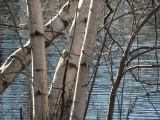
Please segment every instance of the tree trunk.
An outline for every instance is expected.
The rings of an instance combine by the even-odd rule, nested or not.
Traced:
[[[92,62],[93,51],[96,39],[97,34],[98,24],[100,13],[102,0],[91,0],[91,4],[89,13],[89,17],[88,19],[86,31],[83,44],[78,67],[79,68],[78,70],[76,84],[73,103],[73,108],[72,108],[70,120],[83,120],[85,119],[84,116],[86,100],[86,96],[88,87],[88,82],[90,70],[91,60]]]
[[[37,0],[27,0],[28,7],[29,11],[29,18],[30,38],[32,58],[32,68],[33,86],[34,93],[33,96],[33,119],[36,120],[49,120],[49,116],[48,99],[48,93],[47,80],[46,63],[45,46],[44,31],[43,18],[41,6],[41,1]]]
[[[69,0],[71,1],[66,3],[55,17],[45,25],[45,38],[47,38],[46,43],[46,47],[48,47],[53,40],[62,34],[62,31],[67,27],[69,23],[72,19],[72,18],[75,13],[75,12],[77,5],[77,0]],[[2,94],[5,90],[14,80],[17,76],[24,68],[24,58],[22,54],[22,49],[20,48],[10,55],[3,65],[0,68],[0,94]],[[30,41],[28,41],[24,46],[24,50],[26,57],[26,63],[27,65],[30,64],[31,60],[31,52]]]
[[[70,34],[62,54],[63,54],[63,57],[60,58],[55,74],[53,80],[51,88],[49,94],[50,111],[50,115],[52,119],[60,119],[60,117],[62,117],[67,120],[69,119],[70,110],[72,102],[74,89],[77,72],[79,59],[80,54],[80,50],[81,50],[85,32],[87,19],[89,10],[90,0],[80,0],[78,6],[78,10],[74,20],[72,23],[71,29],[70,30]]]
[[[127,62],[129,57],[129,53],[131,48],[136,36],[141,29],[144,25],[152,16],[152,15],[158,11],[160,7],[160,3],[143,19],[143,20],[133,32],[131,38],[130,38],[126,49],[120,63],[119,70],[117,74],[116,79],[113,85],[112,86],[110,96],[108,110],[107,116],[106,120],[112,120],[114,110],[114,106],[116,94],[118,87],[122,78],[126,71],[125,71],[127,66],[126,65]]]

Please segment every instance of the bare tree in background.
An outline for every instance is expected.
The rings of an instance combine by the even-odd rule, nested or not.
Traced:
[[[135,39],[135,37],[138,33],[140,30],[144,25],[154,14],[154,13],[158,11],[160,7],[160,4],[159,4],[155,7],[156,8],[152,10],[138,26],[133,32],[130,38],[126,49],[120,62],[120,65],[119,70],[117,74],[116,78],[113,84],[110,95],[109,107],[108,111],[107,120],[108,120],[112,119],[113,115],[115,100],[116,96],[116,92],[120,83],[121,80],[123,76],[126,72],[126,71],[130,71],[127,69],[127,65],[129,64],[128,60],[130,51],[133,43]],[[141,67],[159,67],[157,65],[153,66],[155,65],[147,66],[148,65],[144,66]],[[138,66],[140,67],[142,66]]]
[[[88,7],[91,0],[70,0],[56,13],[54,13],[54,17],[47,15],[52,19],[44,26],[45,32],[43,32],[43,24],[42,18],[39,1],[36,2],[36,12],[38,12],[37,8],[39,8],[40,19],[38,16],[33,17],[34,21],[41,20],[40,24],[30,34],[31,39],[21,48],[17,50],[7,58],[7,59],[0,69],[0,93],[2,94],[5,90],[14,80],[17,76],[25,67],[24,65],[28,66],[32,59],[33,69],[33,81],[34,95],[35,119],[63,119],[67,120],[81,119],[85,119],[87,112],[88,105],[86,105],[87,92],[92,95],[94,84],[92,80],[88,82],[89,76],[94,77],[93,80],[99,77],[96,76],[98,67],[104,64],[107,72],[101,73],[100,72],[100,77],[104,75],[109,75],[105,78],[105,82],[98,86],[99,88],[103,89],[103,85],[111,91],[111,93],[107,92],[106,94],[110,94],[110,98],[107,96],[109,103],[104,104],[104,109],[105,113],[108,106],[107,117],[108,120],[113,119],[118,116],[118,119],[122,119],[122,116],[126,115],[126,119],[128,119],[134,105],[132,102],[132,94],[128,97],[130,97],[128,108],[123,107],[125,101],[127,97],[123,94],[128,81],[129,82],[137,81],[145,91],[147,97],[147,102],[151,105],[155,112],[154,112],[160,119],[158,111],[150,99],[150,94],[146,89],[143,84],[144,83],[148,85],[156,85],[158,94],[158,87],[159,83],[158,78],[158,70],[160,66],[158,63],[158,49],[159,51],[158,35],[156,35],[156,39],[154,45],[150,44],[151,40],[144,40],[149,43],[148,45],[139,42],[139,35],[142,30],[150,30],[154,27],[156,32],[158,31],[158,27],[155,16],[155,22],[153,26],[153,21],[150,21],[159,9],[160,5],[156,0],[148,1],[133,1],[119,0],[110,1],[92,0],[92,5],[94,2],[94,7],[90,9],[90,13],[88,16]],[[45,47],[47,48],[56,38],[62,35],[64,40],[63,31],[72,23],[68,37],[55,72],[49,94],[47,91],[47,76],[45,62]],[[154,57],[151,58],[151,62],[140,62],[142,57],[149,60],[144,54],[150,54],[151,51],[154,51]],[[146,74],[146,77],[151,76],[152,82],[155,82],[154,77],[157,77],[156,83],[150,84],[151,80],[148,82],[143,81]],[[156,71],[154,76],[149,73],[142,74],[142,68],[146,70],[153,69],[149,71]],[[115,13],[108,17],[106,17],[106,13],[111,10],[111,6]],[[146,24],[151,24],[151,28],[144,27]],[[43,0],[44,6],[50,0]],[[57,0],[57,7],[60,7],[60,1]],[[36,22],[30,25],[34,28],[34,25],[40,23]],[[97,119],[100,119],[99,113],[97,111]],[[93,74],[91,74],[90,68],[93,68]],[[144,31],[143,36],[149,34]],[[135,85],[128,85],[133,89]],[[73,109],[71,109],[71,105],[73,102]],[[24,60],[24,55],[26,58],[26,63]],[[102,27],[97,28],[98,24]],[[31,4],[35,2],[30,0]],[[14,25],[16,29],[19,26]],[[28,77],[31,75],[25,73]],[[156,58],[156,62],[152,61]],[[93,98],[89,98],[87,102]],[[101,98],[97,99],[101,102]],[[95,10],[98,13],[94,14]],[[88,21],[87,28],[85,27]],[[98,18],[100,14],[100,20]],[[99,112],[98,106],[96,106]],[[100,7],[102,2],[102,7]],[[135,98],[135,103],[137,102]],[[84,112],[86,108],[86,113]],[[97,61],[95,66],[96,59]]]

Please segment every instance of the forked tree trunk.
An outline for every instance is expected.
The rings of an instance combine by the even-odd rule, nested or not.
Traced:
[[[60,58],[54,77],[51,88],[49,94],[50,112],[51,119],[60,119],[60,117],[64,117],[62,119],[68,120],[69,118],[70,110],[72,102],[74,89],[77,72],[80,53],[82,46],[83,41],[86,27],[86,25],[88,14],[90,2],[90,0],[80,0],[78,6],[78,10],[74,20],[71,27],[69,37],[65,46],[65,48],[63,51],[63,57]]]
[[[39,0],[27,0],[28,7],[29,11],[29,20],[30,38],[32,58],[32,68],[33,86],[33,91],[34,89],[33,96],[33,119],[36,120],[49,120],[49,116],[48,97],[48,92],[47,81],[46,62],[45,46],[44,31],[43,18],[41,6],[41,1]]]
[[[63,30],[68,26],[70,21],[71,21],[73,16],[74,16],[77,5],[77,0],[70,0],[70,2],[67,2],[58,13],[54,18],[45,25],[45,37],[47,38],[46,43],[46,47],[48,47],[52,41],[60,35],[61,35]],[[22,54],[22,49],[20,48],[10,55],[3,65],[0,68],[0,94],[2,94],[5,90],[14,80],[17,76],[24,68],[24,58]],[[24,50],[26,58],[26,63],[27,65],[30,64],[31,60],[31,52],[30,41],[28,41],[24,46]]]
[[[134,41],[136,36],[141,29],[144,25],[153,15],[154,14],[158,11],[160,7],[160,3],[143,19],[143,20],[133,32],[130,38],[126,49],[120,62],[119,70],[117,74],[116,78],[113,85],[112,86],[110,94],[110,96],[108,110],[107,116],[106,120],[112,120],[113,116],[114,108],[116,93],[119,86],[121,80],[126,71],[124,71],[128,68],[126,68],[127,66],[126,64],[128,61],[130,50]]]
[[[77,78],[76,83],[74,96],[73,103],[73,108],[72,108],[70,120],[83,120],[85,119],[84,116],[86,101],[86,97],[88,86],[88,82],[90,70],[90,67],[93,56],[93,51],[96,39],[98,26],[100,13],[101,8],[102,0],[91,0],[91,4],[89,12],[89,18],[88,18],[86,30],[83,44],[80,57],[78,68]]]

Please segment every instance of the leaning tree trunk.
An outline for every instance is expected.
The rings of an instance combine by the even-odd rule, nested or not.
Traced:
[[[69,118],[70,110],[72,102],[74,89],[77,72],[79,59],[80,53],[82,46],[83,41],[86,27],[86,25],[88,14],[90,2],[90,0],[80,0],[78,6],[78,10],[74,20],[71,27],[69,36],[67,42],[63,51],[63,57],[60,58],[55,74],[53,79],[52,86],[49,93],[50,113],[51,120],[52,119],[58,119],[62,118],[66,120],[70,119]]]
[[[33,86],[33,91],[34,89],[33,96],[33,119],[36,120],[49,120],[49,116],[48,97],[47,78],[46,65],[46,61],[45,46],[44,31],[43,18],[41,6],[41,1],[39,0],[27,0],[28,7],[29,13],[29,20],[30,38],[32,58],[32,68]]]
[[[91,0],[91,4],[89,12],[89,16],[87,24],[86,31],[82,48],[79,62],[78,69],[76,84],[75,89],[73,104],[73,108],[72,108],[70,120],[83,120],[85,119],[84,116],[86,100],[86,96],[88,87],[88,82],[90,70],[91,60],[92,62],[93,51],[96,39],[97,34],[98,24],[100,13],[102,0]]]
[[[45,25],[45,38],[47,39],[45,44],[47,48],[53,40],[59,36],[62,35],[62,31],[68,26],[70,21],[71,21],[73,16],[74,16],[77,5],[77,0],[69,0],[71,1],[66,3],[55,17]],[[25,65],[24,64],[24,58],[22,54],[22,49],[20,48],[10,55],[5,62],[0,68],[0,94],[2,94],[8,86],[12,83],[19,73],[23,70]],[[31,52],[30,41],[28,41],[24,47],[24,51],[26,58],[26,63],[27,65],[30,64],[31,60]]]
[[[111,89],[109,102],[108,111],[106,120],[112,120],[113,116],[114,108],[116,93],[121,80],[126,71],[124,71],[128,68],[126,68],[127,66],[126,62],[127,64],[128,61],[130,50],[134,41],[136,36],[141,29],[144,25],[153,15],[154,14],[158,11],[160,7],[160,3],[143,19],[143,20],[133,32],[130,38],[126,49],[121,60],[118,73],[117,72],[116,80],[114,82],[114,84],[113,84]]]

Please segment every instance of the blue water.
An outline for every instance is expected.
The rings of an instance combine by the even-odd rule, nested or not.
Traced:
[[[117,92],[117,96],[115,104],[114,119],[117,120],[122,119],[126,119],[128,113],[128,119],[133,120],[156,120],[160,119],[157,114],[155,108],[159,114],[160,110],[160,92],[155,92],[156,88],[156,85],[150,85],[143,83],[143,84],[146,89],[146,92],[141,83],[136,81],[135,81],[130,73],[127,73],[121,82]],[[112,85],[110,71],[111,64],[110,63],[110,58],[106,54],[108,50],[105,48],[100,64],[96,79],[91,98],[90,104],[88,110],[86,120],[105,120],[107,112],[111,86]],[[28,120],[28,102],[27,87],[24,74],[20,74],[10,86],[6,90],[0,97],[0,120],[20,120],[20,108],[22,108],[23,118],[24,120]],[[6,60],[8,56],[18,48],[20,47],[13,27],[3,26],[3,38],[1,44],[0,51],[2,51],[2,55],[1,57],[2,63]],[[46,49],[47,58],[48,76],[48,89],[51,83],[54,72],[59,59],[60,55],[57,49],[54,45],[50,45],[50,47]],[[139,34],[139,46],[154,46],[154,28],[151,24],[147,24],[141,31]],[[132,71],[138,79],[144,82],[155,84],[156,79],[158,78],[157,71],[154,67],[151,69],[140,69],[138,73],[137,69]],[[116,25],[112,27],[114,27],[117,29],[117,33],[115,37],[118,41],[123,47],[121,48],[125,49],[128,40],[130,36],[129,31],[125,32],[128,27],[127,24],[121,23],[126,20],[121,18],[121,22],[114,23]],[[23,15],[20,21],[21,22],[27,25],[27,17],[23,11],[25,5],[24,1],[17,0],[11,4],[14,13],[17,19],[19,14]],[[115,80],[117,73],[122,54],[121,50],[120,50],[115,43],[112,50],[113,54],[113,65],[112,63],[113,71],[113,77]],[[155,64],[155,52],[153,51],[140,57],[139,64]],[[7,8],[3,5],[2,7],[3,19],[2,19],[5,24],[13,24],[10,17],[8,18]],[[23,43],[26,43],[29,37],[28,30],[18,29]],[[59,51],[63,51],[64,41],[64,37],[60,37],[53,43],[58,47]],[[92,72],[97,58],[96,57],[92,64],[91,74]],[[137,65],[137,59],[132,61],[131,65]],[[100,50],[101,42],[96,42]],[[106,46],[111,42],[110,38],[109,37]],[[137,48],[136,42],[133,44],[133,48]],[[158,45],[160,45],[160,39],[158,34]],[[119,32],[124,32],[122,37]],[[120,31],[121,26],[122,27],[124,31]],[[99,35],[101,37],[103,37],[104,33]],[[97,40],[101,41],[104,40],[100,38]],[[121,100],[123,103],[121,106]],[[149,93],[149,96],[146,94]],[[111,29],[111,31],[115,29]]]

